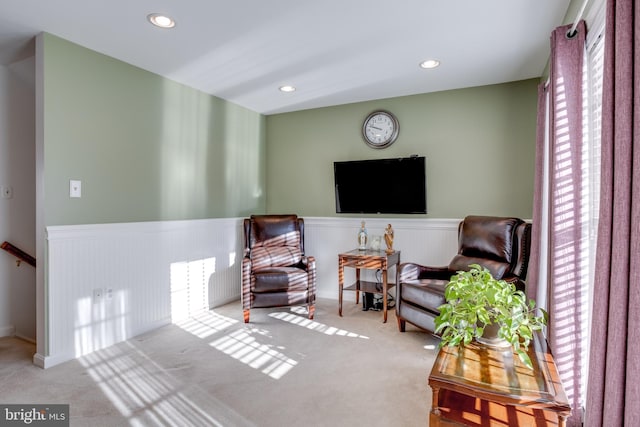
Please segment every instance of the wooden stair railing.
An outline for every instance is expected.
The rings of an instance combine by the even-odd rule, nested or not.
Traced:
[[[36,259],[30,255],[6,241],[0,245],[0,248],[6,251],[12,255],[18,258],[17,263],[18,267],[20,265],[20,261],[24,261],[34,267],[36,266]]]

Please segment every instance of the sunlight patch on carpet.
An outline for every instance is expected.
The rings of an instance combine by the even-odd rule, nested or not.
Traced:
[[[190,399],[157,364],[129,344],[123,344],[129,346],[124,351],[116,345],[79,358],[80,362],[105,395],[123,416],[127,417],[131,426],[161,425],[199,426],[203,425],[216,426],[224,426],[215,417]]]
[[[274,346],[260,343],[251,334],[249,329],[234,331],[210,343],[211,346],[252,368],[258,370],[267,375],[275,379],[279,379],[296,366],[298,362],[276,350]]]
[[[205,311],[175,323],[176,325],[199,338],[206,338],[216,333],[221,332],[239,321],[222,315],[221,315],[211,311]]]
[[[328,335],[335,335],[353,338],[369,339],[369,337],[324,324],[291,313],[283,312],[276,312],[268,314],[269,316],[299,326],[321,333]]]

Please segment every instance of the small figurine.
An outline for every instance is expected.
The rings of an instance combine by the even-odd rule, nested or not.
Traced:
[[[386,253],[390,254],[394,252],[393,248],[394,232],[393,228],[392,228],[391,224],[387,224],[389,225],[386,227],[384,236],[386,245],[387,246]]]
[[[361,221],[361,227],[358,233],[358,249],[361,250],[366,250],[367,248],[368,236],[367,231],[365,227],[365,221]]]

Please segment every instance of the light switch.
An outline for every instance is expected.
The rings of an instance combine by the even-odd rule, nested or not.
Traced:
[[[70,190],[69,188],[71,198],[80,198],[81,196],[81,181],[79,180],[70,180]]]

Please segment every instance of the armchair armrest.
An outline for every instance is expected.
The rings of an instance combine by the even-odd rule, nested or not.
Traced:
[[[512,274],[508,274],[501,279],[507,282],[515,284],[517,290],[525,291],[525,284],[520,277],[517,276]]]
[[[402,263],[399,267],[399,280],[400,282],[412,280],[425,279],[435,279],[448,281],[455,272],[451,270],[446,266],[437,267],[425,266],[414,263]]]
[[[241,267],[241,296],[243,308],[245,310],[249,310],[251,302],[251,278],[252,260],[248,254],[243,257]]]
[[[316,297],[316,264],[316,260],[314,256],[303,256],[302,261],[305,265],[308,273],[309,298],[311,304],[315,303]],[[310,310],[314,310],[311,307]]]
[[[315,269],[315,256],[303,255],[300,261],[300,266],[302,266],[305,270],[309,271],[312,269],[316,270]]]

